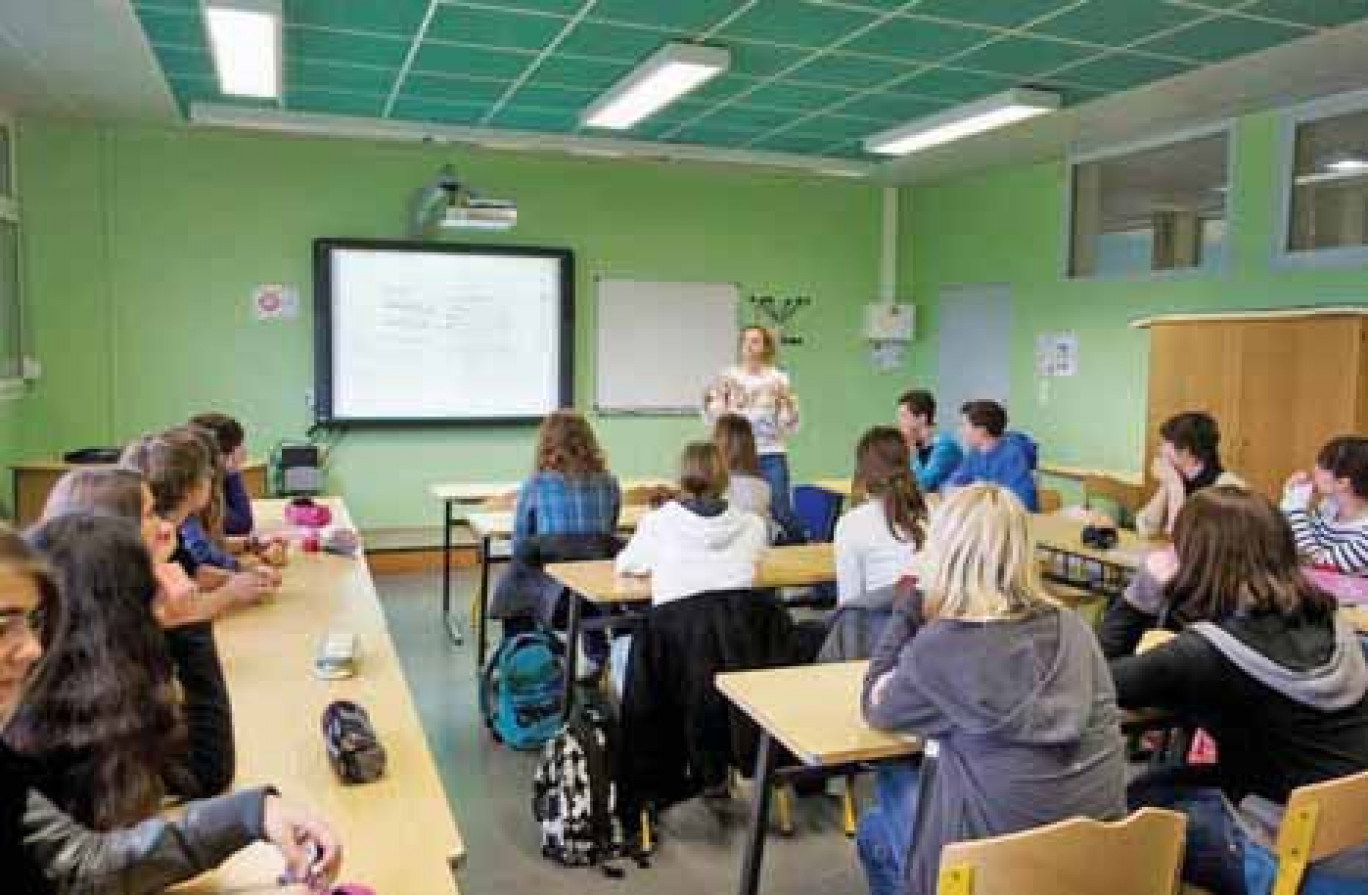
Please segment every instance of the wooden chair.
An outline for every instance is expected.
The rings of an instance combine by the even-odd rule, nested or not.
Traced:
[[[1040,513],[1054,513],[1062,509],[1063,503],[1061,492],[1055,489],[1037,487],[1038,508]]]
[[[1089,819],[1073,819],[1017,834],[949,845],[942,851],[937,890],[938,895],[1172,895],[1177,886],[1184,845],[1186,817],[1178,812],[1145,807],[1119,822],[1106,823]]]
[[[1368,842],[1368,771],[1324,782],[1300,787],[1292,792],[1279,828],[1275,846],[1277,866],[1272,895],[1296,895],[1309,864]]]

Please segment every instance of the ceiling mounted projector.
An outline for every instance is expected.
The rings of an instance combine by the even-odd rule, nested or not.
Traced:
[[[517,224],[517,204],[510,200],[491,199],[482,197],[460,182],[452,165],[442,167],[433,181],[415,192],[412,203],[411,235],[416,238],[425,238],[443,230],[464,229],[492,231],[507,231]]]

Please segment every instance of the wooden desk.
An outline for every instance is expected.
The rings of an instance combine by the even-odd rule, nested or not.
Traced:
[[[583,604],[587,602],[600,607],[623,606],[643,607],[651,602],[651,579],[647,576],[618,576],[612,560],[548,564],[545,572],[568,589],[569,595],[567,626],[567,665],[563,703],[565,710],[569,711],[576,669],[577,645],[583,626]],[[765,589],[816,584],[835,580],[834,550],[831,544],[811,544],[768,548],[757,567],[754,588]],[[624,616],[616,615],[613,620],[622,621]]]
[[[1082,544],[1082,532],[1087,523],[1063,513],[1033,515],[1033,527],[1044,566],[1044,574],[1047,579],[1079,587],[1101,595],[1112,596],[1120,593],[1138,568],[1145,554],[1166,545],[1167,541],[1143,539],[1128,529],[1118,529],[1118,547],[1103,551]],[[1081,570],[1081,574],[1071,574],[1075,570]]]
[[[465,520],[476,536],[480,576],[478,597],[477,640],[477,667],[483,670],[487,652],[487,643],[490,567],[495,560],[509,558],[494,556],[494,542],[512,537],[514,527],[514,512],[501,511],[480,511],[467,513]],[[638,505],[628,505],[621,509],[618,522],[618,532],[629,532],[634,530],[641,516],[651,508]],[[444,592],[443,612],[447,613],[448,598]]]
[[[1040,463],[1037,470],[1041,473],[1082,482],[1085,478],[1098,477],[1104,477],[1111,478],[1123,484],[1137,488],[1142,488],[1145,484],[1144,477],[1140,472],[1132,471],[1121,471],[1080,467],[1051,463]]]
[[[432,484],[428,493],[442,505],[443,554],[442,617],[450,638],[455,645],[463,643],[463,637],[458,623],[451,614],[452,553],[454,530],[461,520],[457,513],[457,507],[471,508],[495,499],[516,495],[521,486],[521,482],[455,482]],[[642,488],[669,486],[673,484],[663,479],[636,479],[623,481],[620,485],[624,492]]]
[[[59,478],[70,470],[84,467],[57,460],[39,460],[15,464],[11,467],[13,479],[13,508],[16,526],[22,528],[32,524],[40,519],[49,494]],[[264,461],[254,460],[245,464],[242,470],[243,483],[251,498],[258,499],[267,497],[266,465]]]
[[[384,619],[365,559],[294,552],[279,595],[263,606],[237,612],[216,622],[215,628],[233,705],[240,785],[271,783],[291,800],[313,806],[334,825],[344,844],[342,879],[366,883],[380,893],[457,893],[452,869],[463,861],[465,852]],[[377,783],[347,787],[337,780],[328,762],[319,726],[323,708],[335,699],[353,699],[366,708],[388,753],[387,772]],[[190,886],[192,892],[225,895],[247,891],[273,891],[281,865],[272,848],[259,844]],[[358,676],[348,680],[320,681],[311,674],[316,650],[325,633],[334,628],[357,634],[360,652]],[[282,527],[282,500],[256,503],[257,520],[263,529]],[[328,499],[335,521],[351,524],[345,507],[338,499]]]
[[[1358,606],[1342,606],[1339,611],[1345,615],[1351,622],[1359,634],[1363,636],[1368,636],[1368,607]]]

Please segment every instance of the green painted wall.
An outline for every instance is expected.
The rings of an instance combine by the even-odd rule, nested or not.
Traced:
[[[9,465],[22,459],[23,455],[23,424],[24,410],[28,405],[24,397],[9,399],[0,399],[0,469],[5,470],[5,485],[0,490],[0,519],[12,519],[13,505],[11,482],[8,471]]]
[[[906,377],[873,372],[860,339],[861,307],[876,295],[879,191],[865,184],[710,167],[479,152],[407,145],[31,120],[20,123],[29,301],[36,352],[46,368],[23,419],[25,451],[42,455],[75,445],[122,440],[212,406],[234,413],[250,424],[254,450],[263,454],[278,437],[301,435],[309,420],[303,395],[311,385],[312,315],[291,322],[255,323],[249,313],[249,291],[257,283],[286,282],[311,298],[310,251],[314,236],[402,236],[407,196],[443,162],[455,159],[461,172],[491,194],[516,198],[522,221],[508,241],[572,247],[577,253],[579,309],[577,396],[583,403],[592,392],[592,275],[738,281],[749,292],[808,293],[815,301],[799,327],[807,343],[785,352],[810,423],[793,446],[799,474],[828,475],[849,469],[850,444],[869,421],[883,418]],[[350,433],[338,449],[332,477],[364,527],[432,525],[438,516],[424,492],[431,481],[519,477],[529,463],[531,430],[429,429]],[[613,467],[623,475],[669,473],[682,441],[704,433],[697,419],[611,418],[598,423]]]
[[[1069,281],[1062,274],[1067,167],[1062,160],[1005,168],[903,191],[904,249],[911,257],[902,270],[902,289],[919,303],[919,328],[928,335],[914,350],[913,368],[918,378],[934,379],[937,364],[934,339],[937,294],[943,286],[960,283],[1007,283],[1013,288],[1014,316],[1011,411],[1013,424],[1035,434],[1042,442],[1042,456],[1055,462],[1134,470],[1140,468],[1144,430],[1148,336],[1127,326],[1131,319],[1162,313],[1332,303],[1368,304],[1368,269],[1275,270],[1269,261],[1275,227],[1279,157],[1277,116],[1264,113],[1239,119],[1235,125],[1231,199],[1231,259],[1224,273],[1165,279]],[[1048,401],[1042,401],[1034,371],[1034,341],[1039,332],[1074,330],[1080,338],[1080,376],[1051,381]]]

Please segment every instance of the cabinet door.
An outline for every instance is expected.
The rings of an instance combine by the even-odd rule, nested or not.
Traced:
[[[1294,470],[1309,468],[1321,446],[1334,436],[1353,433],[1358,414],[1361,322],[1356,317],[1314,317],[1297,319],[1240,321],[1232,325],[1239,337],[1238,407],[1229,430],[1227,466],[1258,490],[1276,499],[1287,476]]]
[[[1225,433],[1235,415],[1238,399],[1239,340],[1237,334],[1227,321],[1157,323],[1152,327],[1144,466],[1148,494],[1155,486],[1148,472],[1159,440],[1159,429],[1169,417],[1184,411],[1206,411],[1216,418]]]

